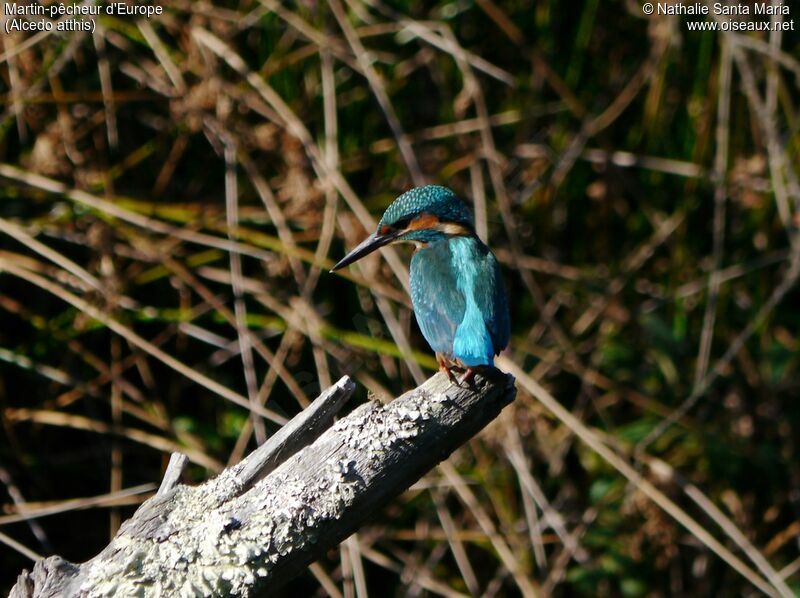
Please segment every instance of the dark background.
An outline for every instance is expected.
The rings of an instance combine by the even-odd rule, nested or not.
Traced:
[[[147,21],[103,15],[94,34],[2,35],[0,161],[0,588],[6,591],[31,560],[9,545],[9,537],[35,553],[82,561],[96,554],[159,480],[171,449],[190,454],[189,481],[200,483],[277,428],[270,421],[253,427],[244,410],[178,372],[86,313],[89,305],[197,371],[288,416],[345,372],[359,382],[358,400],[395,396],[434,372],[436,364],[417,328],[401,281],[382,256],[334,276],[327,269],[363,237],[395,195],[423,181],[448,185],[476,207],[478,228],[502,262],[511,300],[513,340],[502,362],[532,376],[750,569],[748,574],[800,592],[799,293],[798,87],[800,39],[796,31],[728,34],[687,30],[687,17],[645,16],[638,2],[459,1],[436,3],[332,2],[165,2],[165,15]],[[316,573],[348,596],[367,590],[376,595],[520,595],[520,578],[544,592],[565,595],[752,595],[755,586],[640,491],[547,411],[521,380],[517,400],[496,422],[374,519],[346,549],[331,551]],[[326,595],[311,573],[299,578],[289,591]],[[39,515],[28,523],[7,519],[26,510]],[[230,238],[245,255],[220,247]]]

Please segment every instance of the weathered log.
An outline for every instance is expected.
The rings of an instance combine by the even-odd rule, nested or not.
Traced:
[[[471,386],[451,384],[441,373],[386,405],[373,401],[363,405],[331,426],[332,418],[355,388],[351,380],[343,378],[245,460],[197,487],[176,484],[183,464],[174,458],[158,494],[145,502],[123,526],[107,548],[91,560],[77,566],[57,556],[38,561],[31,572],[23,571],[11,593],[11,597],[255,595],[276,589],[360,527],[378,509],[384,506],[496,417],[515,396],[514,378],[497,372],[491,379],[478,375]]]

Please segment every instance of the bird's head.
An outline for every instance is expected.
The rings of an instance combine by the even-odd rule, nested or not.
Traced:
[[[448,188],[435,185],[427,185],[409,190],[394,200],[385,211],[378,225],[376,232],[368,237],[334,266],[332,271],[345,267],[381,247],[390,243],[407,241],[419,244],[426,244],[454,236],[474,234],[474,222],[472,214],[465,204]]]

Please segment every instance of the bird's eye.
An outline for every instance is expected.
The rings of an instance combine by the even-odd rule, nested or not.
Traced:
[[[409,217],[398,220],[395,224],[394,227],[397,229],[402,230],[408,228],[409,225],[411,221],[411,217]]]

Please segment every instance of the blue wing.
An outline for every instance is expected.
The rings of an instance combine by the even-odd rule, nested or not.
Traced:
[[[491,336],[495,355],[499,354],[508,344],[510,339],[510,324],[509,311],[505,287],[500,268],[495,257],[487,247],[483,246],[485,250],[481,265],[482,277],[486,281],[476,285],[476,300],[484,316],[484,320]]]
[[[418,324],[424,337],[435,352],[451,356],[457,327],[463,320],[465,309],[465,298],[458,286],[449,248],[446,242],[432,244],[415,252],[411,260],[410,277],[412,303]]]
[[[467,307],[464,320],[456,333],[454,352],[466,365],[493,364],[493,359],[508,343],[510,334],[507,298],[499,266],[489,248],[475,237],[459,237],[450,241],[459,286],[464,293]]]
[[[434,351],[460,359],[466,366],[492,364],[493,359],[508,343],[510,334],[507,298],[499,267],[495,258],[488,248],[476,237],[455,237],[445,242],[433,243],[415,253],[411,263],[411,281],[412,301],[417,321],[424,336]]]

